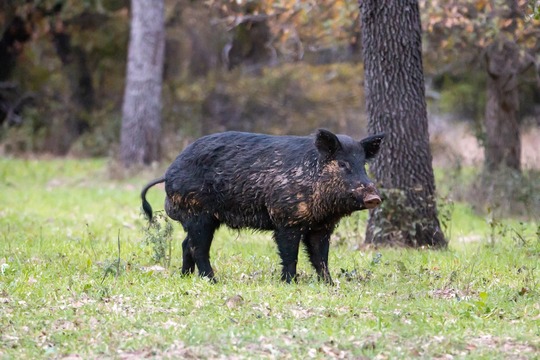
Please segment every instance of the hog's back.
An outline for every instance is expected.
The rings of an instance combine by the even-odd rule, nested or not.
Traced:
[[[317,154],[312,138],[295,136],[275,136],[237,132],[227,132],[203,137],[188,146],[177,158],[166,172],[166,188],[169,216],[181,221],[202,213],[211,214],[219,220],[234,228],[249,227],[259,229],[272,229],[277,218],[295,216],[287,213],[288,209],[295,208],[297,202],[310,196]]]

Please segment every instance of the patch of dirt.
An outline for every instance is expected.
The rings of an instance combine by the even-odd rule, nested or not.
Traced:
[[[177,342],[166,350],[162,352],[150,349],[146,349],[129,352],[120,352],[118,355],[118,359],[124,360],[147,359],[199,359],[204,358],[208,359],[213,358],[218,358],[218,353],[209,347],[203,350],[201,349],[186,347],[182,342]]]
[[[443,299],[447,300],[452,299],[468,299],[472,296],[477,294],[473,291],[469,290],[463,290],[451,288],[443,288],[441,289],[437,289],[430,292],[430,297],[437,299]]]
[[[480,349],[496,349],[509,358],[516,359],[527,359],[531,357],[528,355],[536,354],[539,349],[533,345],[520,342],[508,337],[504,338],[497,337],[489,334],[487,335],[483,335],[471,338],[466,347],[469,352],[474,352]]]

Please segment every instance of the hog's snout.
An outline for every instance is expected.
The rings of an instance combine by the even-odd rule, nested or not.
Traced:
[[[362,185],[352,191],[357,200],[362,204],[360,208],[367,209],[371,209],[375,208],[380,205],[382,201],[380,195],[373,183],[366,185]]]
[[[381,199],[377,194],[369,193],[365,195],[363,199],[364,204],[367,209],[372,209],[376,207],[381,204]]]

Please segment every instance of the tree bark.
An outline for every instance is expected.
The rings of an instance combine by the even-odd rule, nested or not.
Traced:
[[[520,172],[521,146],[518,117],[519,107],[518,76],[520,70],[519,49],[517,45],[509,41],[496,41],[486,49],[487,82],[487,99],[485,113],[485,164],[487,172],[493,172],[503,168],[509,168]]]
[[[360,0],[362,35],[362,43],[364,62],[366,102],[368,117],[368,129],[370,133],[386,132],[386,136],[379,155],[370,168],[382,191],[384,203],[378,208],[371,211],[366,234],[366,243],[371,244],[400,245],[418,247],[424,246],[435,247],[447,247],[447,242],[441,230],[437,214],[434,179],[429,141],[421,46],[421,27],[418,2],[414,0]]]
[[[164,0],[131,0],[132,15],[128,53],[127,74],[124,97],[121,133],[120,158],[123,165],[127,167],[135,165],[147,165],[159,159],[160,153],[162,72],[163,74],[165,36],[164,21]]]

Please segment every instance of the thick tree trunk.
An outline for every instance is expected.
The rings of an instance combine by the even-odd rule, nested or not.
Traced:
[[[164,59],[165,30],[164,25],[164,0],[132,0],[131,4],[132,16],[128,54],[127,75],[124,97],[121,134],[120,161],[127,167],[138,164],[149,164],[160,159],[161,103],[162,78]]]
[[[520,172],[521,143],[520,139],[518,115],[519,109],[518,76],[521,69],[519,54],[519,47],[513,42],[501,40],[495,42],[486,49],[486,63],[488,75],[487,84],[487,99],[485,113],[485,128],[486,132],[485,145],[485,164],[487,172],[493,172],[503,168],[509,168]]]
[[[441,230],[437,214],[434,179],[429,141],[421,47],[421,27],[418,2],[413,0],[360,0],[366,98],[368,117],[368,126],[370,133],[386,132],[387,136],[381,148],[380,154],[370,168],[380,185],[384,198],[382,206],[370,212],[370,217],[366,234],[366,243],[392,245],[445,247],[447,242]]]

